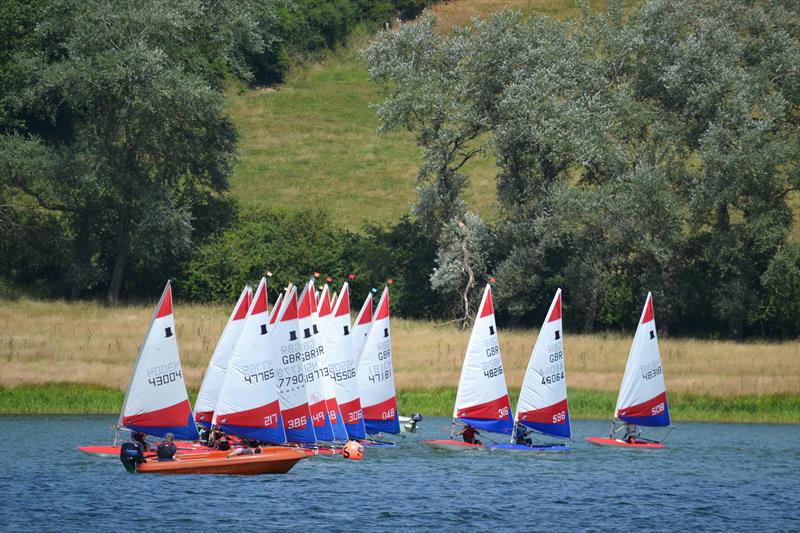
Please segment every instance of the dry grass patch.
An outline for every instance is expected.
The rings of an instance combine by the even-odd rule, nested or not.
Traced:
[[[772,394],[800,394],[800,342],[739,342],[670,338],[660,338],[660,345],[668,391],[723,397]],[[470,333],[419,321],[394,321],[392,331],[397,383],[400,388],[428,388],[457,386],[463,355]],[[567,381],[571,388],[613,392],[619,389],[633,334],[573,334],[566,330],[564,337]],[[520,387],[537,334],[537,330],[500,330],[499,335],[508,387]]]
[[[123,390],[127,387],[133,363],[152,313],[152,306],[136,305],[109,308],[96,303],[45,302],[22,300],[0,302],[0,387],[13,387],[24,384],[65,383],[85,383],[103,385]],[[660,343],[668,389],[672,392],[724,397],[776,394],[800,394],[800,342],[758,342],[738,343],[723,341],[662,338]],[[398,389],[432,389],[457,386],[469,333],[450,326],[437,327],[431,322],[395,319],[392,323],[393,348]],[[567,379],[571,388],[612,392],[618,390],[631,341],[631,336],[619,334],[580,335],[566,331],[565,336]],[[188,387],[198,389],[205,369],[230,310],[222,305],[185,305],[177,301],[175,309],[177,335]],[[514,389],[520,386],[537,332],[533,330],[501,330],[499,334],[508,385]]]

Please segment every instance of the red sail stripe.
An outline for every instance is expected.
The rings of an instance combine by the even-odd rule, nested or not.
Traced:
[[[389,317],[389,294],[387,290],[384,294],[385,298],[382,298],[380,309],[378,310],[376,315],[375,320],[381,320]]]
[[[554,307],[552,312],[549,318],[548,317],[548,322],[552,322],[561,319],[562,314],[561,313],[561,294],[559,293]]]
[[[233,320],[236,321],[240,320],[246,317],[247,313],[252,302],[252,292],[248,289],[245,294],[245,295],[235,313]]]
[[[174,405],[153,411],[123,417],[122,424],[124,426],[132,425],[139,426],[163,427],[168,426],[185,426],[191,414],[191,408],[188,399]]]
[[[628,407],[621,408],[617,412],[617,419],[623,416],[628,417],[643,417],[658,416],[664,412],[667,404],[667,399],[666,392],[662,392],[662,393],[647,401]]]
[[[285,296],[283,305],[287,308],[286,309],[281,319],[282,323],[283,322],[296,319],[298,316],[296,293],[292,290]]]
[[[280,409],[278,399],[272,402],[255,408],[223,415],[217,414],[218,421],[223,424],[243,427],[274,428],[278,427]]]
[[[492,294],[491,287],[487,287],[486,292],[486,299],[483,307],[481,311],[480,316],[482,318],[489,315],[492,315],[494,311],[493,312]]]
[[[347,284],[342,288],[342,292],[340,296],[340,303],[335,316],[338,317],[345,315],[349,315],[350,313],[349,294]]]
[[[161,303],[160,307],[156,315],[156,318],[159,318],[173,314],[172,313],[172,297],[171,286],[168,284],[165,290],[164,296]]]
[[[652,297],[648,294],[647,302],[646,303],[646,307],[644,315],[642,319],[642,324],[646,324],[654,319],[654,314],[652,302]]]
[[[519,420],[532,423],[549,424],[562,424],[566,423],[566,416],[560,417],[560,422],[554,422],[554,415],[557,415],[561,413],[567,414],[568,407],[567,400],[565,399],[557,403],[543,408],[519,413]]]
[[[363,415],[365,419],[378,421],[385,420],[393,420],[397,414],[397,408],[396,397],[393,396],[387,400],[371,406],[363,407]]]
[[[474,418],[494,420],[500,420],[508,418],[510,411],[510,404],[508,395],[505,395],[492,401],[477,405],[458,409],[456,414],[457,418]]]

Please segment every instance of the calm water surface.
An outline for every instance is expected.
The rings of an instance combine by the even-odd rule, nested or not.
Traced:
[[[610,424],[598,421],[574,421],[575,444],[572,452],[555,456],[507,455],[486,452],[458,453],[432,452],[422,442],[422,438],[444,438],[450,419],[425,418],[420,433],[404,438],[398,450],[368,450],[364,462],[348,461],[338,458],[317,458],[301,461],[289,474],[252,477],[218,476],[152,476],[128,474],[117,459],[92,458],[76,450],[80,444],[109,444],[114,417],[82,416],[2,416],[0,422],[0,530],[5,531],[254,531],[274,530],[293,531],[393,531],[403,527],[413,531],[553,531],[583,529],[596,530],[800,530],[800,426],[681,423],[669,437],[667,450],[651,451],[598,448],[581,441],[585,436],[605,436]]]

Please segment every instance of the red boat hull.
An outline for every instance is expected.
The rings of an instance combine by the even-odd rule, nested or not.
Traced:
[[[626,448],[649,449],[664,449],[664,444],[660,442],[640,441],[628,442],[618,439],[614,439],[598,437],[586,437],[585,440],[593,444],[603,446],[613,446]]]
[[[447,451],[485,450],[484,445],[478,445],[456,440],[424,440],[425,444],[436,450]]]

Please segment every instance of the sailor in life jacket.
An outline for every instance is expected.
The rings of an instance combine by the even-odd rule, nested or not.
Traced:
[[[240,455],[248,455],[259,454],[263,452],[258,441],[254,440],[250,440],[248,441],[243,441],[241,446],[233,450],[227,457],[232,457]]]
[[[631,443],[635,442],[640,435],[640,431],[636,425],[631,423],[625,423],[625,432],[624,436],[622,440],[626,442]]]
[[[477,430],[471,426],[467,424],[459,433],[463,436],[463,441],[467,443],[477,445],[482,445],[481,441],[476,438],[476,435],[480,435]]]
[[[177,448],[173,441],[174,441],[174,435],[171,433],[167,433],[165,436],[165,440],[159,443],[156,450],[158,459],[160,461],[172,461],[177,450]]]

